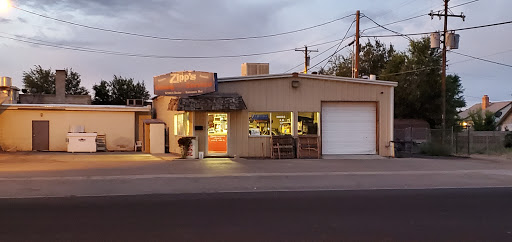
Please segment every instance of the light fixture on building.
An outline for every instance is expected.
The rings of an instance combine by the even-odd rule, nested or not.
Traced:
[[[298,88],[300,85],[300,81],[296,80],[293,80],[291,83],[293,88]]]

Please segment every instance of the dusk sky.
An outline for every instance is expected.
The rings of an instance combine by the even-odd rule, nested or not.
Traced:
[[[303,66],[287,71],[303,62],[303,53],[292,50],[307,45],[319,44],[342,38],[353,20],[354,16],[319,27],[295,33],[266,38],[231,41],[174,41],[138,37],[95,30],[72,25],[28,13],[14,7],[0,11],[0,76],[13,77],[14,86],[22,87],[22,73],[37,65],[47,68],[56,69],[72,68],[82,75],[82,85],[89,89],[102,80],[111,80],[114,74],[133,78],[138,81],[144,81],[148,89],[153,94],[153,76],[175,71],[194,70],[218,73],[218,77],[239,76],[241,64],[245,62],[269,62],[271,73],[301,71]],[[442,10],[443,0],[369,0],[355,1],[333,0],[208,0],[155,0],[151,1],[103,0],[74,1],[68,0],[18,0],[11,3],[16,7],[54,18],[94,27],[161,37],[199,39],[229,38],[268,35],[301,29],[353,14],[358,10],[380,24],[384,24],[424,14],[425,16],[385,27],[401,33],[431,32],[441,30],[444,22],[437,18],[431,19],[427,14],[432,10]],[[461,76],[465,96],[468,106],[479,101],[484,94],[489,95],[491,101],[512,100],[512,89],[510,83],[512,68],[448,53],[449,74],[455,73]],[[460,53],[482,58],[512,66],[512,23],[500,26],[460,31]],[[467,17],[465,22],[458,18],[449,18],[449,30],[508,21],[512,20],[512,0],[451,0],[450,6],[463,5],[452,9],[453,14],[464,13]],[[32,42],[42,41],[46,44],[68,48],[86,48],[153,56],[220,56],[282,51],[278,53],[248,57],[193,59],[149,58],[122,56],[77,51],[38,45],[7,39],[14,38]],[[399,51],[407,48],[407,40],[401,37],[380,38],[386,44],[392,43]],[[381,28],[366,30],[362,35],[384,35],[393,33]],[[311,64],[315,65],[333,53],[332,49],[311,60]],[[337,42],[311,47],[320,53],[338,43]],[[376,25],[364,17],[361,21],[361,30]],[[346,49],[339,53],[346,55],[350,49]],[[353,27],[348,35],[356,33]],[[368,40],[363,37],[362,44]]]

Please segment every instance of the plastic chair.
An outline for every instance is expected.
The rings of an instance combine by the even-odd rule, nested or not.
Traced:
[[[134,148],[135,151],[138,151],[138,147],[140,147],[141,152],[142,150],[142,141],[136,141]]]

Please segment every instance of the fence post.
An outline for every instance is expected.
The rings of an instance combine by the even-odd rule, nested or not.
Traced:
[[[468,151],[468,155],[469,157],[471,153],[470,150],[470,128],[471,127],[467,126],[468,136],[467,140],[468,139],[467,145]]]
[[[457,156],[458,152],[458,134],[456,131],[455,136],[455,153]]]
[[[453,149],[454,150],[453,148],[454,140],[454,135],[453,137],[454,132],[453,125],[451,128],[451,138],[450,136],[451,144],[451,148],[450,152],[453,153]]]
[[[489,137],[490,136],[486,135],[486,154],[489,154]]]

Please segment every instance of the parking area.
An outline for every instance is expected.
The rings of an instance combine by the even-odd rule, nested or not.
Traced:
[[[143,153],[116,152],[108,153],[90,153],[38,152],[19,152],[15,153],[0,153],[0,177],[68,176],[123,175],[185,174],[219,174],[244,173],[280,173],[315,172],[383,172],[406,171],[445,171],[499,169],[512,170],[512,159],[481,156],[474,158],[435,158],[431,157],[417,158],[404,158],[396,159],[369,156],[359,157],[352,156],[323,159],[287,159],[283,160],[231,158],[210,158],[199,160],[184,160],[173,154],[152,155]]]

